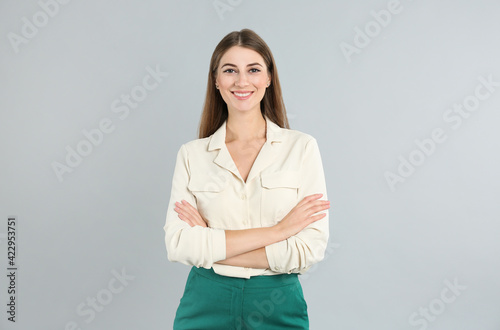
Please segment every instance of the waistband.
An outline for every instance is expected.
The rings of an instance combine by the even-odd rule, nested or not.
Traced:
[[[214,272],[213,268],[208,269],[200,267],[200,268],[193,266],[191,270],[204,277],[219,283],[239,288],[272,288],[296,284],[299,281],[298,274],[294,273],[289,274],[269,275],[265,275],[253,276],[248,279],[244,278],[232,277],[220,275]]]

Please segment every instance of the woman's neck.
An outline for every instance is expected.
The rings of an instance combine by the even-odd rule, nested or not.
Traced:
[[[235,141],[246,142],[262,139],[266,139],[266,121],[260,112],[247,113],[229,114],[226,123],[226,137],[225,141],[226,143]]]

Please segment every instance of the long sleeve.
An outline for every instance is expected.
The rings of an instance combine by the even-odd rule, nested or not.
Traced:
[[[271,270],[276,272],[297,273],[304,273],[314,264],[322,260],[324,256],[328,241],[329,235],[329,212],[326,210],[327,215],[321,219],[304,228],[301,232],[282,241],[266,246],[266,253]],[[327,195],[326,186],[322,162],[320,152],[316,140],[313,138],[306,143],[305,148],[301,171],[301,183],[298,189],[298,200],[300,201],[306,196],[317,193],[323,193],[322,200],[328,200]]]
[[[177,154],[176,162],[172,181],[172,185],[170,199],[166,216],[166,222],[164,227],[166,248],[168,255],[168,260],[198,267],[210,268],[215,262],[226,259],[225,230],[198,226],[191,227],[190,225],[180,219],[174,209],[176,201],[187,200],[193,207],[197,207],[195,196],[189,191],[188,187],[190,176],[189,160],[187,147],[182,145]]]

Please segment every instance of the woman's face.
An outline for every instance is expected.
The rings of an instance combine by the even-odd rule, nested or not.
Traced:
[[[229,112],[240,111],[244,112],[253,111],[258,111],[260,114],[260,103],[264,96],[267,87],[270,82],[270,78],[264,60],[260,54],[253,50],[238,46],[232,46],[222,57],[217,72],[216,84],[218,87],[222,97],[227,104]]]

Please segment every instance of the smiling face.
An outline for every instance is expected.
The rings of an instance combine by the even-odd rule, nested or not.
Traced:
[[[260,112],[260,103],[271,80],[264,60],[260,54],[251,49],[238,46],[234,46],[225,52],[221,59],[217,70],[216,83],[223,99],[227,104],[229,113],[237,111],[251,112],[256,111]]]

